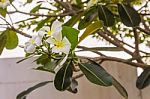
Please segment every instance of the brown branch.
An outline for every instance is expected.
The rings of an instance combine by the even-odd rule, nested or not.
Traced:
[[[19,13],[32,16],[41,17],[62,17],[75,15],[81,12],[83,12],[83,10],[74,11],[64,12],[66,13],[54,14],[46,14],[48,15],[44,14],[32,13],[31,13],[20,11],[19,10],[15,11],[8,12],[9,14],[18,13]]]
[[[73,77],[74,80],[80,78],[84,76],[84,74],[82,73],[80,74],[79,74]]]
[[[150,66],[145,64],[132,62],[131,61],[119,58],[114,57],[102,56],[100,57],[98,57],[93,60],[97,61],[101,60],[106,61],[114,61],[123,63],[136,67],[147,68],[145,67]]]
[[[150,65],[145,64],[141,63],[136,63],[131,61],[127,59],[118,58],[109,56],[102,56],[93,58],[89,57],[82,56],[78,56],[81,60],[86,59],[91,59],[96,62],[98,63],[102,61],[104,62],[105,61],[112,61],[124,63],[134,67],[139,67],[144,69],[145,68],[148,66],[150,66]],[[85,62],[87,62],[86,60]]]
[[[119,42],[120,42],[121,45],[121,43],[126,45],[127,46],[132,48],[134,49],[136,48],[132,46],[125,42],[118,39],[118,37],[117,39],[115,35],[113,35],[113,33],[108,30],[108,29],[104,27],[105,33],[116,41]],[[141,52],[145,54],[150,54],[148,53],[147,53],[141,50],[138,51]]]
[[[17,32],[17,33],[29,38],[32,38],[32,36],[21,31],[20,31],[17,29],[13,27],[10,27],[12,28],[8,28],[11,30]]]
[[[142,32],[147,33],[145,34],[150,35],[150,31],[147,31],[147,30],[140,27],[135,27]]]
[[[135,50],[133,58],[134,57],[140,57],[139,48],[139,43],[140,37],[139,39],[139,34],[135,28],[133,28],[134,37],[135,41]],[[142,58],[138,58],[137,60],[136,58],[137,62],[142,63],[144,62],[140,59]]]
[[[100,52],[96,51],[90,51],[96,54],[102,56],[106,56]],[[82,48],[80,49],[86,50],[90,48],[83,46],[77,46],[77,48]]]
[[[125,48],[124,48],[122,44],[119,43],[121,42],[118,42],[114,40],[113,40],[106,35],[102,32],[99,31],[98,34],[102,37],[107,41],[118,47],[122,49],[127,53],[132,56],[133,56],[133,52],[132,52],[129,50]]]

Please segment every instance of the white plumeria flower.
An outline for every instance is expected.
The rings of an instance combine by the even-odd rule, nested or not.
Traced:
[[[90,0],[87,4],[87,8],[89,8],[97,3],[98,3],[99,0]]]
[[[68,54],[69,54],[69,53],[71,46],[70,42],[69,41],[66,37],[62,38],[62,33],[56,33],[58,34],[53,37],[49,37],[47,40],[47,41],[49,44],[53,44],[54,46],[52,48],[52,52],[57,53],[64,52],[62,53]]]
[[[0,8],[1,6],[4,10],[9,4],[10,6],[10,1],[8,0],[0,0]]]
[[[32,37],[29,41],[25,43],[25,45],[24,49],[26,53],[32,53],[37,49],[35,47],[40,45],[42,41],[42,37],[38,35],[34,36],[32,36]]]
[[[52,24],[51,28],[47,26],[44,26],[44,27],[40,29],[38,33],[42,36],[44,36],[44,34],[47,34],[49,36],[53,36],[57,35],[57,33],[61,32],[62,28],[62,22],[61,22],[57,20],[55,20]]]

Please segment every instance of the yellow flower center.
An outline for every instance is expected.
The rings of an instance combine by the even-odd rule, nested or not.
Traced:
[[[47,33],[49,36],[52,34],[52,31],[49,30]]]
[[[36,42],[34,41],[36,40],[32,39],[29,41],[33,44]]]
[[[5,0],[0,0],[0,2],[5,3],[7,1]]]
[[[56,41],[55,47],[56,46],[58,48],[63,48],[65,44],[61,41]]]
[[[54,31],[55,32],[54,30],[51,30],[47,31],[47,33],[50,37]]]

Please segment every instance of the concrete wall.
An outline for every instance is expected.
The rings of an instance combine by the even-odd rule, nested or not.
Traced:
[[[53,80],[53,75],[45,72],[32,70],[34,69],[31,69],[37,65],[32,62],[34,59],[27,60],[21,63],[17,64],[16,63],[17,61],[21,59],[22,58],[12,58],[7,59],[0,59],[0,99],[15,99],[16,95],[20,92],[42,81],[51,80]],[[53,85],[54,84],[49,84],[31,93],[27,99],[124,99],[117,91],[114,87],[109,87],[107,88],[99,86],[92,84],[84,77],[83,77],[79,79],[79,85],[78,92],[77,94],[73,94],[66,91],[64,92],[60,92],[55,89]],[[127,65],[115,62],[106,62],[102,64],[107,70],[115,76],[115,78],[119,80],[122,85],[124,85],[127,90],[129,94],[129,99],[149,99],[150,95],[150,89],[149,87],[142,91],[140,91],[135,87],[136,75],[136,69],[128,66]]]

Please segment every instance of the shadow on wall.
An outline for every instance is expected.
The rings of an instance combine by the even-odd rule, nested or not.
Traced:
[[[31,69],[37,65],[31,62],[35,59],[32,59],[28,60],[21,62],[23,63],[16,64],[17,61],[21,59],[22,58],[11,58],[7,59],[0,59],[0,95],[1,99],[16,99],[17,94],[26,89],[40,82],[49,80],[53,80],[53,75],[50,74],[45,72],[37,71]],[[83,77],[79,79],[78,93],[77,94],[73,94],[66,91],[64,92],[60,92],[55,89],[52,83],[40,88],[29,95],[27,99],[62,99],[62,97],[65,99],[124,99],[117,91],[114,87],[105,88],[92,84],[84,77]],[[105,62],[103,65],[108,71],[112,73],[115,78],[119,80],[122,85],[127,89],[129,95],[129,99],[145,99],[149,99],[150,95],[148,92],[150,93],[149,88],[146,89],[142,91],[140,91],[135,87],[136,75],[136,69],[134,68],[128,67],[123,64],[118,63],[114,62]],[[140,97],[141,94],[143,98]]]

